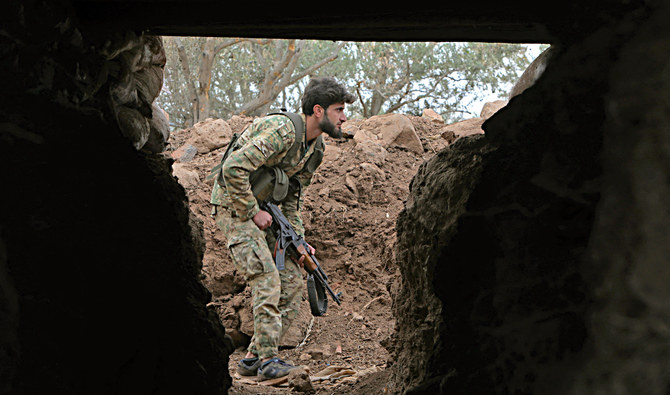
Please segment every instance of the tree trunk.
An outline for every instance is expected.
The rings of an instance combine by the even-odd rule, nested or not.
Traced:
[[[175,36],[174,41],[176,45],[179,57],[181,69],[184,75],[185,80],[188,84],[189,100],[192,104],[192,118],[190,126],[191,126],[197,122],[199,110],[199,98],[195,84],[191,72],[187,54],[183,44],[180,38],[176,37]]]
[[[214,60],[218,52],[218,51],[215,52],[217,44],[215,38],[207,38],[203,46],[198,73],[198,84],[197,95],[199,107],[193,109],[197,117],[194,119],[194,123],[196,123],[206,119],[210,116],[210,104],[209,95],[211,87],[211,78]]]
[[[182,42],[179,38],[175,38],[181,65],[182,72],[189,86],[190,98],[192,105],[192,112],[193,118],[190,126],[203,120],[210,116],[210,95],[212,72],[215,58],[224,48],[235,45],[244,41],[257,41],[253,39],[247,39],[235,38],[223,40],[216,37],[206,39],[201,51],[200,62],[197,77],[198,84],[196,85],[190,69],[187,54]]]
[[[378,115],[385,100],[384,98],[379,91],[375,90],[373,93],[370,105],[370,110],[369,116],[371,116]]]

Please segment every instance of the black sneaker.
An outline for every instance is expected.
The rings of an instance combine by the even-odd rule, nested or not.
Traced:
[[[257,375],[259,367],[261,366],[261,360],[257,357],[252,358],[246,358],[242,359],[238,362],[237,371],[241,376],[253,376]]]
[[[296,367],[278,358],[273,358],[260,365],[258,369],[258,377],[259,381],[261,381],[283,377],[289,374],[290,371],[296,368]]]

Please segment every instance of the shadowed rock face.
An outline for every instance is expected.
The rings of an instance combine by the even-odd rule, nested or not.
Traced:
[[[670,31],[661,21],[668,9],[658,9],[652,18],[629,19],[605,26],[585,38],[555,50],[541,78],[483,125],[487,135],[463,138],[424,164],[411,183],[411,197],[398,220],[397,260],[404,279],[393,305],[398,329],[395,341],[394,386],[401,393],[559,393],[666,393],[670,387],[668,333],[657,329],[669,323],[667,289],[668,224],[668,187],[667,168],[670,163],[667,128],[668,112],[668,50]]]
[[[141,54],[145,41],[130,32],[119,41],[94,40],[77,30],[63,7],[35,6],[25,5],[11,10],[12,24],[4,25],[0,82],[4,95],[0,111],[0,155],[4,162],[0,174],[4,201],[0,213],[0,271],[2,279],[0,346],[0,393],[104,394],[109,393],[225,393],[230,384],[227,366],[231,347],[215,314],[205,309],[210,295],[199,281],[203,245],[200,227],[190,218],[184,191],[171,175],[169,162],[159,155],[137,150],[138,143],[116,119],[117,104],[144,108],[137,116],[142,126],[142,140],[146,141],[150,123],[144,116],[151,114],[152,93],[145,91],[148,103],[131,92],[134,88],[127,86],[131,99],[116,102],[112,87],[118,87],[119,68],[104,68],[125,63],[108,54],[116,48],[136,48]]]

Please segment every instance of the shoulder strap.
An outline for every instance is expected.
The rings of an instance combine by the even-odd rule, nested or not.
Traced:
[[[314,143],[315,147],[314,151],[310,157],[306,162],[305,167],[309,172],[314,173],[321,163],[323,159],[324,155],[324,151],[325,147],[322,136],[320,134]]]
[[[222,176],[221,173],[223,164],[226,159],[231,152],[238,148],[236,145],[240,134],[238,133],[233,133],[233,134],[225,152],[222,157],[219,163],[210,170],[210,174],[205,178],[210,179],[218,177],[217,180],[222,180]]]
[[[284,111],[279,113],[288,116],[294,124],[296,131],[296,137],[295,142],[287,154],[287,157],[293,157],[298,149],[303,145],[303,139],[305,139],[305,127],[303,119],[299,114]],[[309,171],[313,173],[322,161],[324,153],[324,145],[323,138],[320,134],[314,143],[315,144],[315,148],[314,152],[307,162],[306,165]]]
[[[285,111],[269,113],[268,115],[279,114],[287,116],[291,120],[294,125],[296,134],[295,141],[294,143],[287,153],[287,157],[293,157],[297,151],[303,144],[305,136],[305,125],[303,120],[300,114]]]

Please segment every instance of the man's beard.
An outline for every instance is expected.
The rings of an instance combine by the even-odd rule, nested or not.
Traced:
[[[341,128],[337,128],[327,117],[324,117],[324,119],[320,121],[318,127],[319,125],[320,130],[328,135],[332,138],[342,138],[343,134]]]

